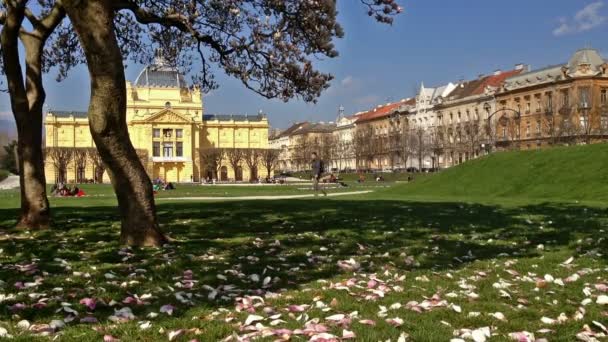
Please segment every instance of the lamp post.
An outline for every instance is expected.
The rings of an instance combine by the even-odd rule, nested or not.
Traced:
[[[486,144],[485,148],[490,154],[497,143],[495,143],[494,131],[492,128],[492,119],[495,115],[499,113],[503,113],[503,116],[500,118],[501,122],[505,121],[505,126],[508,119],[504,116],[505,112],[514,114],[514,118],[519,124],[519,120],[521,117],[521,113],[517,110],[509,108],[500,108],[490,114],[491,106],[488,102],[484,104],[484,109],[488,115],[487,122],[487,129],[490,142]],[[519,140],[519,134],[517,138]],[[518,131],[519,133],[519,126]]]

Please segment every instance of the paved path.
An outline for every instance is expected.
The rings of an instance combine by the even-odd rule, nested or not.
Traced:
[[[315,194],[307,194],[305,195],[294,195],[272,196],[253,196],[231,197],[191,197],[169,198],[158,197],[154,200],[159,201],[163,200],[180,201],[215,201],[238,200],[279,200],[290,199],[313,198]],[[335,193],[329,193],[327,197],[333,197],[365,194],[373,192],[369,190],[367,191],[358,191]],[[320,199],[324,196],[319,196]]]
[[[7,190],[12,189],[19,188],[20,184],[19,183],[19,176],[15,175],[11,175],[1,182],[0,183],[0,190]]]

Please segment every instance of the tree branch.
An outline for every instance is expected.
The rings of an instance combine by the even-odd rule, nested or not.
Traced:
[[[115,2],[115,10],[127,10],[131,11],[139,23],[144,24],[158,24],[167,27],[172,27],[177,29],[184,33],[188,33],[199,42],[206,44],[213,48],[222,58],[233,52],[233,50],[227,49],[215,40],[209,35],[202,34],[191,25],[186,17],[177,13],[169,14],[165,16],[159,16],[141,7],[132,1],[130,0],[119,0]]]

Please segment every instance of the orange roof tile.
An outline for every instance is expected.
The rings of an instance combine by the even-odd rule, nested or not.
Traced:
[[[404,105],[411,105],[415,104],[415,99],[408,99],[397,102],[379,106],[371,110],[362,113],[357,115],[357,123],[362,122],[369,121],[381,118],[387,116],[391,114],[400,107]]]
[[[512,70],[510,71],[501,72],[501,73],[497,75],[491,75],[484,78],[483,82],[480,83],[476,89],[472,91],[471,95],[479,95],[485,92],[486,87],[498,87],[508,78],[516,75],[522,72],[522,70]]]

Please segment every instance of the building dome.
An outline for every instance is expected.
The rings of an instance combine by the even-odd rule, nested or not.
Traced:
[[[135,87],[153,87],[176,88],[187,88],[188,85],[183,75],[181,75],[177,69],[168,65],[168,63],[161,57],[157,57],[154,62],[154,63],[147,66],[140,72],[135,82]]]
[[[593,49],[581,49],[574,54],[570,60],[567,65],[569,73],[573,74],[577,72],[581,66],[588,66],[590,71],[595,72],[599,72],[599,67],[605,62],[597,50]]]

